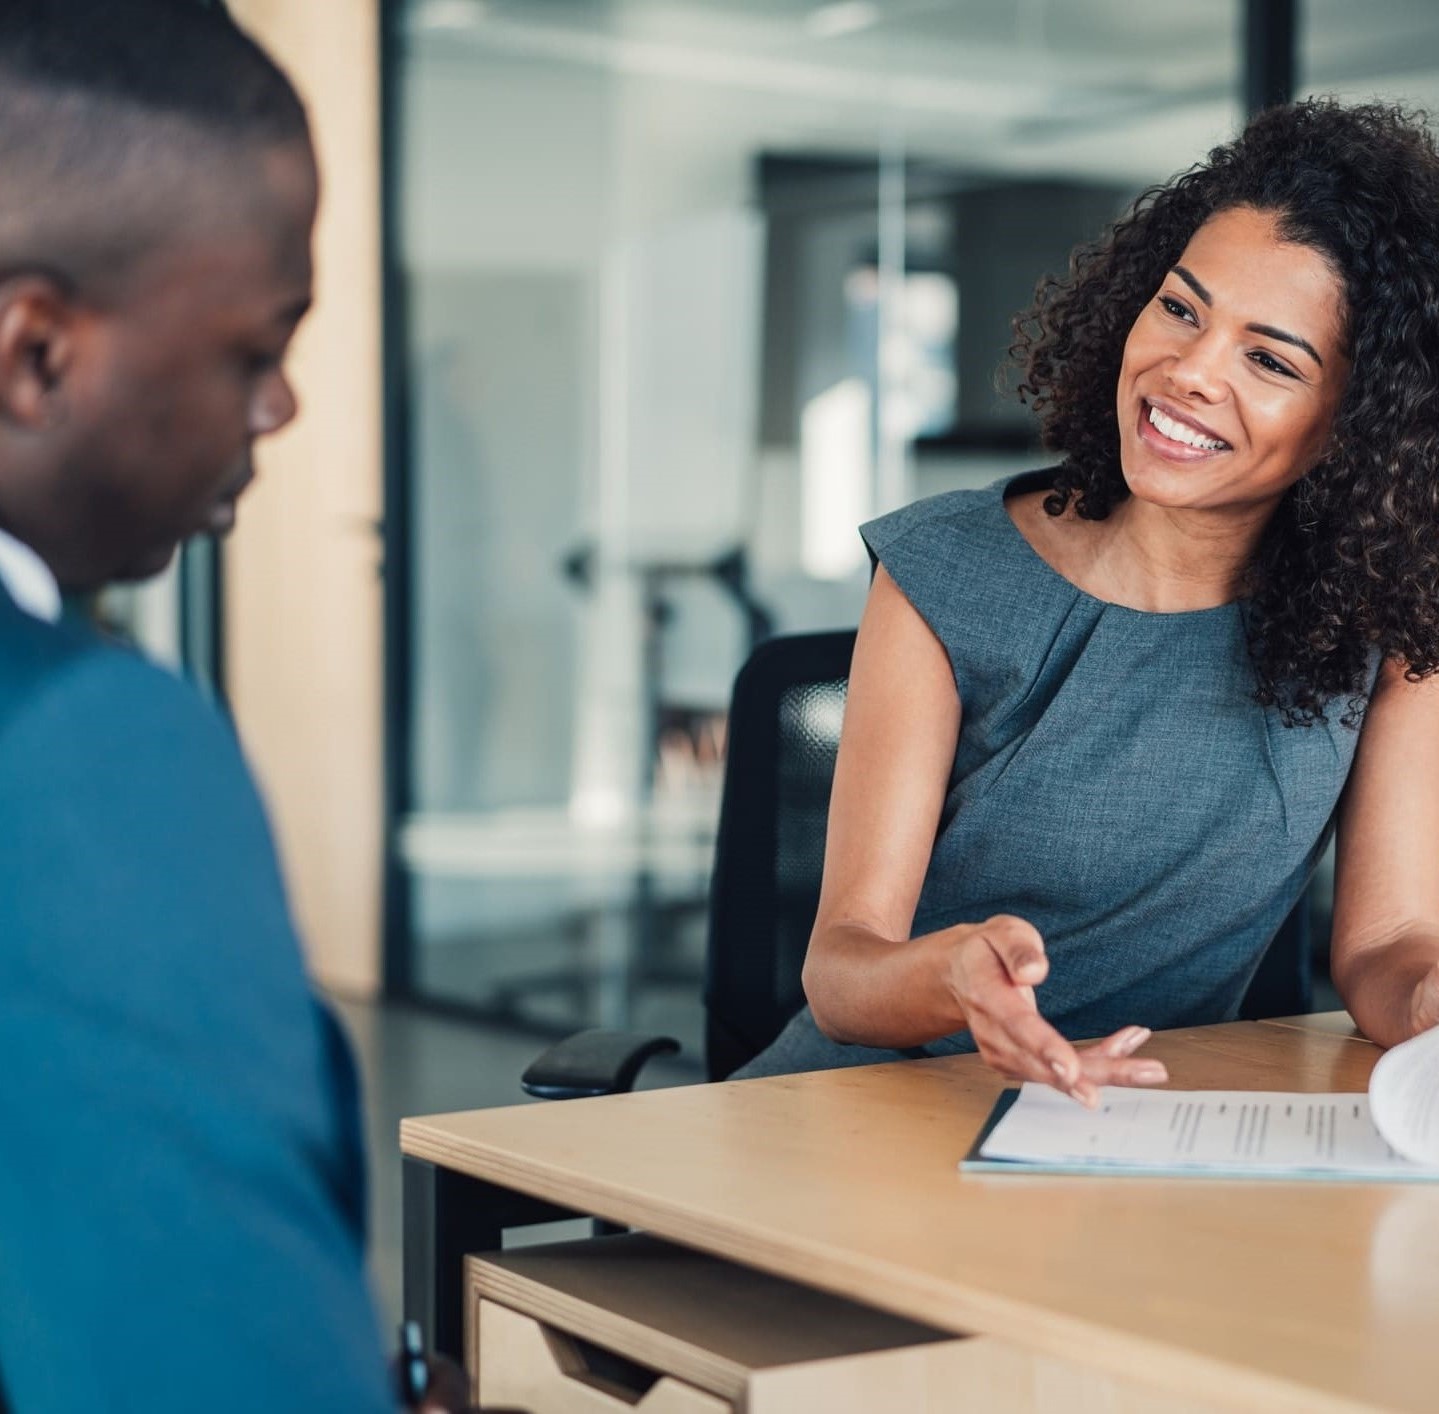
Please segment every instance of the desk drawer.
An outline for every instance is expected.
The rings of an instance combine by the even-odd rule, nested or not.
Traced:
[[[804,1409],[828,1414],[871,1414],[882,1408],[904,1409],[907,1414],[939,1414],[953,1409],[956,1381],[964,1374],[967,1340],[637,1234],[518,1250],[470,1260],[467,1266],[467,1333],[475,1399],[481,1408],[525,1410],[527,1414],[703,1414],[790,1414]]]
[[[867,1414],[893,1410],[913,1414],[1231,1414],[1250,1407],[1224,1398],[1222,1379],[1210,1391],[1177,1392],[986,1336],[959,1337],[635,1233],[469,1258],[466,1269],[467,1363],[473,1378],[472,1396],[481,1408],[539,1414]]]

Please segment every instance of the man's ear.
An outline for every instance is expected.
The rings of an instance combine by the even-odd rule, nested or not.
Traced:
[[[54,280],[41,275],[25,275],[0,282],[0,421],[28,430],[40,430],[53,424],[58,413],[59,392],[72,364],[76,349],[76,309],[72,300]]]

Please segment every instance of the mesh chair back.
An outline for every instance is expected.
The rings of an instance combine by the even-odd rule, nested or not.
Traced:
[[[710,1078],[722,1078],[767,1047],[804,1000],[799,977],[818,902],[823,863],[826,820],[855,633],[848,631],[777,637],[759,645],[737,677],[731,705],[725,779],[711,893],[709,941],[706,966],[707,1062]]]
[[[759,646],[736,678],[729,722],[727,761],[711,894],[705,990],[707,1067],[711,1079],[723,1079],[770,1044],[804,1000],[799,978],[820,895],[828,807],[855,635],[848,631],[772,638]],[[1307,899],[1302,898],[1276,935],[1240,1007],[1242,1018],[1302,1014],[1311,1007],[1310,954]]]

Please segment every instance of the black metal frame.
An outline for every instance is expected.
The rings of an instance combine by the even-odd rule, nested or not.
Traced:
[[[501,1250],[505,1229],[578,1217],[574,1211],[408,1156],[403,1159],[403,1313],[405,1321],[417,1322],[431,1348],[458,1361],[464,1358],[464,1261],[468,1255]]]
[[[404,0],[379,0],[383,423],[382,602],[383,642],[383,726],[382,993],[385,999],[430,1014],[491,1026],[506,1026],[544,1035],[562,1035],[570,1027],[519,1027],[515,1013],[503,1007],[427,993],[417,985],[412,919],[413,893],[411,877],[399,850],[399,825],[414,805],[411,771],[414,723],[415,658],[411,620],[414,592],[411,502],[413,487],[411,448],[412,376],[409,360],[411,325],[410,290],[402,260],[399,170],[404,102],[401,55]]]
[[[1298,49],[1299,0],[1245,0],[1241,41],[1243,72],[1242,94],[1246,113],[1252,116],[1265,108],[1290,102],[1295,93]]]
[[[210,695],[217,705],[227,709],[226,666],[224,543],[217,536],[188,543],[182,550],[178,570],[181,663],[186,675]]]
[[[411,806],[410,764],[413,724],[413,652],[410,628],[412,593],[410,526],[410,370],[408,364],[410,319],[408,290],[400,259],[401,212],[398,174],[403,100],[400,55],[401,0],[380,0],[380,125],[382,200],[381,231],[384,448],[383,571],[384,690],[383,791],[384,828],[382,957],[384,995],[415,1001],[410,878],[398,849],[398,825]]]

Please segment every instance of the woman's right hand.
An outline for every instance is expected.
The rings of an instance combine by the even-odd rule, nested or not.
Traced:
[[[1034,990],[1047,976],[1049,965],[1040,933],[1027,921],[1014,915],[996,915],[981,923],[959,925],[948,929],[948,982],[985,1063],[1009,1079],[1048,1083],[1092,1110],[1098,1106],[1101,1085],[1146,1086],[1166,1083],[1169,1075],[1161,1062],[1132,1055],[1152,1034],[1142,1026],[1130,1026],[1078,1050],[1040,1016]]]

